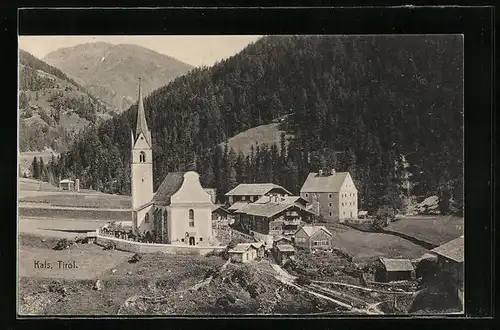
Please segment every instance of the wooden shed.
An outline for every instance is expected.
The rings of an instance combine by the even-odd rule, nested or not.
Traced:
[[[294,256],[296,252],[295,248],[291,245],[285,244],[281,244],[283,245],[279,245],[275,246],[274,251],[275,258],[278,264],[282,265],[283,264],[293,256]]]
[[[241,263],[245,263],[250,262],[256,259],[258,255],[258,248],[257,248],[252,244],[254,243],[239,243],[241,244],[237,244],[234,248],[229,251],[228,250],[229,256],[231,261]]]
[[[386,282],[408,280],[415,279],[415,270],[410,260],[408,259],[391,259],[380,257],[379,260],[382,266],[378,268],[375,274],[375,280],[381,282]]]

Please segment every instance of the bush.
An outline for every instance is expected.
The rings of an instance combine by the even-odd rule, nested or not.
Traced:
[[[112,250],[116,249],[116,243],[112,242],[109,242],[105,247],[104,245],[104,250]]]
[[[391,207],[385,206],[378,210],[376,214],[372,225],[372,229],[375,230],[380,230],[386,227],[390,221],[394,221],[396,213],[395,212]]]
[[[70,240],[64,239],[60,239],[56,244],[53,249],[56,250],[61,250],[68,249],[72,243]]]
[[[141,253],[135,253],[130,260],[130,263],[135,263],[141,260],[143,256]]]
[[[296,279],[296,283],[299,285],[310,285],[312,283],[310,279],[304,276],[300,276]]]

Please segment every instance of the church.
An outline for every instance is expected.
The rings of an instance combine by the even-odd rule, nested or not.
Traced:
[[[193,171],[169,173],[154,194],[153,189],[153,156],[151,132],[148,127],[145,115],[142,94],[142,86],[139,82],[139,89],[136,131],[131,133],[131,183],[133,235],[144,235],[151,238],[154,242],[167,244],[208,245],[213,241],[212,228],[212,212],[213,204],[211,196],[201,185],[198,173]]]

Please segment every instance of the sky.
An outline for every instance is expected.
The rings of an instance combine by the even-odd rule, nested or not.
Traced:
[[[80,44],[92,42],[105,42],[113,44],[133,44],[145,47],[166,55],[171,56],[190,65],[197,66],[211,66],[216,62],[234,55],[240,51],[250,43],[255,41],[261,36],[251,35],[228,35],[222,36],[218,35],[206,36],[187,36],[183,35],[175,36],[167,35],[169,36],[19,36],[19,48],[29,52],[35,56],[41,59],[49,53],[60,48],[71,47]]]

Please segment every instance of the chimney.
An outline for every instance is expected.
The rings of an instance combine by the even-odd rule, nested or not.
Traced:
[[[332,168],[331,171],[331,175],[334,175],[336,173],[335,169]]]

